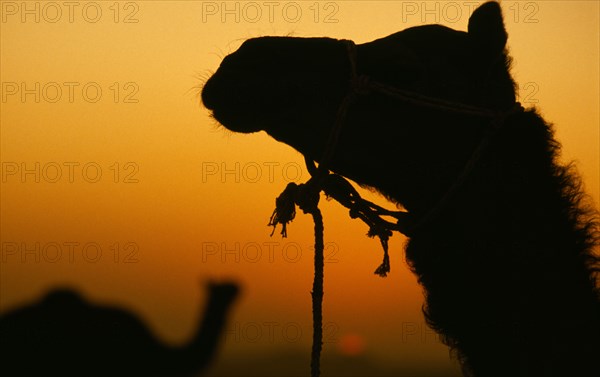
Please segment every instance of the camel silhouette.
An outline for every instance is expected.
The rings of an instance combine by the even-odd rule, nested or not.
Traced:
[[[202,101],[218,122],[233,132],[249,133],[262,131],[300,151],[307,159],[319,162],[329,144],[332,127],[341,116],[341,104],[351,91],[357,97],[345,110],[344,119],[329,166],[332,171],[378,191],[393,202],[403,206],[414,221],[405,252],[406,260],[425,292],[424,316],[460,362],[465,376],[600,376],[600,297],[597,279],[600,263],[596,250],[599,238],[598,216],[583,191],[574,165],[559,162],[560,144],[554,137],[553,126],[543,120],[536,108],[524,110],[516,103],[515,84],[511,76],[506,34],[500,5],[490,1],[477,8],[470,17],[467,33],[438,25],[427,25],[406,29],[386,37],[355,46],[356,59],[348,52],[349,42],[326,38],[262,37],[246,40],[237,51],[225,57],[215,74],[203,85]],[[364,83],[377,82],[398,89],[393,96]],[[398,100],[400,91],[412,93],[408,99]]]
[[[181,347],[166,346],[154,337],[144,323],[133,314],[117,307],[92,305],[71,289],[57,289],[50,292],[38,303],[5,313],[0,318],[0,350],[2,357],[1,367],[4,376],[120,376],[167,376],[172,377],[195,376],[204,371],[213,359],[232,304],[238,294],[239,287],[232,283],[209,283],[206,306],[197,331],[189,342]]]

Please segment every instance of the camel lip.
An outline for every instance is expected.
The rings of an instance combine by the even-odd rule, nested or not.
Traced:
[[[263,128],[254,124],[250,121],[239,118],[232,113],[227,111],[221,111],[216,109],[211,111],[213,118],[221,125],[228,130],[236,133],[247,134],[258,132],[263,130]]]

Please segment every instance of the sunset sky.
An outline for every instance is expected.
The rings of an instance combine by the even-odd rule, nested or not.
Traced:
[[[213,375],[225,375],[231,362],[252,355],[274,355],[284,351],[305,353],[306,366],[298,372],[307,375],[311,340],[312,222],[300,213],[289,227],[286,240],[266,226],[276,198],[288,182],[308,179],[301,154],[261,133],[240,136],[220,129],[199,102],[199,87],[222,59],[248,38],[265,35],[326,36],[363,43],[421,23],[439,23],[464,31],[475,2],[349,1],[244,2],[181,1],[77,2],[72,7],[57,3],[1,1],[1,119],[1,215],[0,308],[2,312],[37,299],[53,286],[74,286],[94,302],[120,305],[138,313],[159,337],[170,343],[183,343],[192,333],[205,298],[204,283],[209,280],[235,280],[243,286],[243,295],[235,308]],[[377,240],[366,237],[367,226],[353,219],[336,203],[322,200],[326,244],[324,313],[325,331],[324,362],[339,355],[368,357],[382,370],[459,370],[421,318],[422,292],[403,260],[404,237],[395,234],[390,243],[391,273],[385,280],[373,274],[383,255]],[[509,49],[514,60],[512,74],[520,86],[519,99],[525,107],[538,106],[544,118],[555,125],[565,161],[575,160],[591,198],[600,204],[599,3],[595,1],[502,1]],[[390,208],[383,198],[365,191],[364,196]]]

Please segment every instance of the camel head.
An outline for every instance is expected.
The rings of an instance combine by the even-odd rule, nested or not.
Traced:
[[[215,74],[205,83],[202,93],[202,101],[218,122],[231,131],[245,133],[265,131],[274,138],[291,146],[318,163],[325,150],[329,134],[336,119],[340,104],[350,89],[352,67],[346,44],[342,41],[326,38],[260,37],[246,40],[237,51],[225,57]],[[332,170],[364,185],[374,187],[387,196],[409,208],[426,207],[430,198],[438,198],[464,165],[481,139],[490,120],[417,106],[377,93],[363,94],[349,107],[335,151],[330,164]],[[386,37],[356,46],[356,73],[393,87],[427,96],[492,110],[508,110],[515,102],[514,84],[509,73],[510,60],[505,51],[507,38],[500,7],[496,2],[482,4],[471,16],[467,33],[438,25],[431,25],[409,28]]]

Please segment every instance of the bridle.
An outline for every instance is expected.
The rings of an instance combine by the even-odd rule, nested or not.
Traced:
[[[500,112],[430,97],[392,87],[372,80],[367,75],[358,75],[356,45],[351,40],[341,40],[346,46],[351,67],[351,81],[350,89],[340,103],[320,164],[317,168],[312,160],[305,156],[306,166],[312,177],[306,183],[298,185],[291,182],[276,200],[276,206],[269,223],[275,231],[276,224],[282,224],[282,237],[287,235],[286,226],[295,216],[295,209],[297,204],[304,212],[312,215],[315,226],[315,275],[311,292],[313,305],[313,339],[311,359],[311,376],[316,377],[320,375],[320,356],[322,348],[322,313],[324,252],[323,231],[323,220],[318,205],[321,190],[349,209],[351,218],[361,218],[369,227],[368,237],[376,236],[380,239],[384,252],[383,263],[375,270],[375,274],[385,277],[390,271],[388,248],[388,240],[394,230],[410,236],[434,218],[460,188],[471,173],[493,137],[503,126],[507,117],[524,110],[520,103],[515,103],[509,110]],[[361,198],[359,194],[344,177],[329,172],[329,166],[343,128],[348,110],[358,97],[373,92],[380,93],[409,104],[462,114],[483,117],[491,119],[488,131],[474,151],[469,160],[453,183],[436,205],[422,216],[416,219],[407,212],[401,211],[390,211]],[[391,216],[397,219],[396,224],[386,220],[381,216]]]
[[[470,158],[452,184],[435,205],[417,219],[403,211],[385,211],[384,215],[392,216],[398,219],[397,224],[387,222],[393,230],[397,230],[409,237],[438,215],[453,195],[459,190],[470,175],[493,138],[503,126],[507,117],[525,110],[518,101],[508,110],[500,111],[468,105],[461,103],[427,96],[414,92],[404,90],[373,80],[369,76],[359,74],[357,68],[357,51],[355,43],[350,40],[342,40],[340,42],[345,44],[351,69],[350,89],[339,105],[336,118],[329,135],[325,150],[317,168],[312,160],[305,156],[305,160],[308,170],[317,181],[323,180],[329,174],[329,166],[342,131],[349,108],[359,97],[373,93],[379,93],[411,105],[447,112],[491,119],[486,133],[473,152]]]
[[[296,204],[306,213],[319,214],[318,207],[319,195],[321,191],[349,209],[351,218],[359,218],[369,226],[368,236],[379,238],[384,251],[383,263],[374,272],[381,276],[386,276],[389,271],[388,241],[395,230],[409,237],[413,236],[433,220],[441,212],[460,189],[471,174],[494,137],[505,124],[507,117],[524,112],[524,108],[517,101],[506,111],[499,111],[422,95],[415,92],[403,90],[377,81],[371,80],[369,76],[358,74],[356,45],[351,40],[340,40],[345,44],[351,69],[350,88],[338,107],[336,118],[330,132],[326,146],[318,168],[313,160],[305,156],[305,162],[311,177],[306,183],[298,185],[291,182],[276,200],[276,208],[272,215],[269,224],[273,228],[282,223],[281,233],[285,238],[287,234],[286,226],[295,216]],[[405,211],[394,211],[388,210],[362,198],[353,186],[341,175],[330,173],[329,167],[341,134],[349,108],[359,97],[371,93],[378,93],[411,105],[442,111],[490,119],[487,131],[454,181],[433,207],[418,216]],[[393,217],[397,222],[389,221],[383,217]]]

